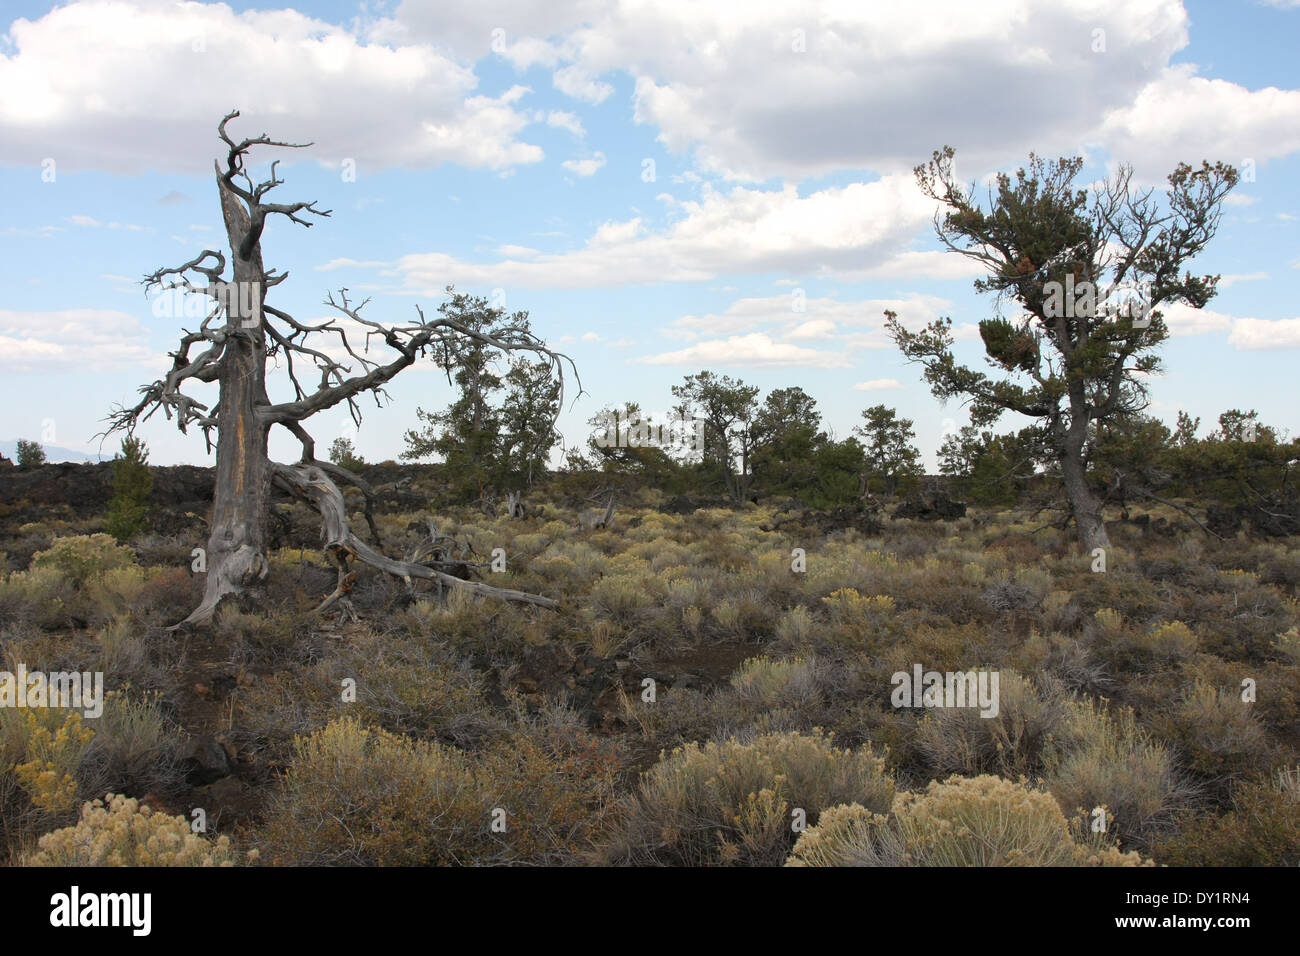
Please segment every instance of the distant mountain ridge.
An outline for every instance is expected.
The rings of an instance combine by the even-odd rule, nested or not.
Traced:
[[[62,447],[41,443],[48,462],[93,462],[109,459]],[[17,454],[17,439],[13,440],[0,440],[0,452],[6,457],[16,462]]]

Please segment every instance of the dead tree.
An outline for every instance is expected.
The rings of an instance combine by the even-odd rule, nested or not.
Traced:
[[[603,515],[599,512],[593,511],[580,513],[578,517],[579,527],[581,531],[590,531],[609,527],[615,511],[615,496],[611,494],[606,508]]]
[[[507,352],[530,351],[545,359],[563,387],[563,362],[577,374],[570,358],[551,350],[531,333],[507,322],[487,331],[472,330],[450,317],[428,320],[417,305],[418,320],[388,325],[361,315],[369,299],[353,304],[344,288],[325,301],[339,315],[315,324],[304,323],[268,302],[266,293],[288,277],[263,265],[261,237],[268,218],[277,214],[306,227],[313,223],[304,216],[330,216],[313,202],[272,203],[266,195],[282,183],[272,162],[268,179],[255,184],[244,164],[252,146],[302,148],[312,145],[276,142],[265,135],[236,141],[227,131],[228,123],[241,114],[234,110],[221,120],[217,132],[226,149],[225,166],[214,164],[230,255],[231,276],[226,278],[227,257],[223,251],[208,249],[178,267],[160,269],[142,280],[146,291],[210,297],[198,328],[183,333],[170,370],[162,379],[141,388],[142,397],[134,407],[114,407],[106,433],[131,429],[160,409],[184,431],[197,424],[211,452],[215,431],[216,478],[208,547],[206,588],[201,604],[182,623],[209,623],[220,601],[230,595],[245,599],[257,591],[269,572],[266,545],[272,483],[311,503],[321,515],[326,549],[339,566],[339,584],[322,609],[344,598],[355,577],[350,565],[355,559],[405,579],[434,580],[493,597],[552,607],[551,599],[463,580],[427,564],[391,559],[357,539],[349,527],[339,481],[359,487],[369,503],[372,490],[353,473],[315,457],[315,441],[302,423],[318,413],[346,402],[353,421],[360,424],[358,399],[369,392],[380,406],[385,384],[430,352],[446,366],[468,341],[477,340]],[[268,433],[274,425],[286,429],[302,444],[302,459],[294,465],[273,464],[268,457]],[[295,398],[272,403],[267,390],[267,359],[281,359]],[[218,398],[211,409],[183,392],[183,386],[192,381],[218,384]],[[314,388],[304,388],[297,373],[303,367],[320,375]],[[327,344],[348,357],[336,360],[323,349]],[[383,361],[369,356],[379,346],[387,350]]]
[[[507,492],[506,499],[507,516],[512,519],[522,519],[526,517],[526,509],[522,501],[522,491]]]

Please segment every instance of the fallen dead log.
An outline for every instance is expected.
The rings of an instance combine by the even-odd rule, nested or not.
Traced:
[[[350,561],[357,560],[402,579],[411,587],[413,578],[423,579],[467,590],[487,597],[551,608],[559,606],[555,600],[526,592],[490,586],[477,581],[467,580],[415,561],[394,559],[376,551],[356,537],[349,527],[342,493],[321,467],[314,463],[300,462],[294,465],[272,464],[272,478],[276,485],[291,494],[308,502],[321,516],[325,552],[330,554],[338,569],[338,585],[316,610],[323,611],[345,600],[355,580],[355,572],[351,570]],[[431,527],[431,533],[436,534],[436,528]]]

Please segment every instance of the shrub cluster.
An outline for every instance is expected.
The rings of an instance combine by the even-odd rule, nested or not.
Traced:
[[[923,793],[900,793],[887,816],[854,804],[827,809],[818,825],[801,836],[786,863],[790,866],[1127,866],[1152,865],[1135,853],[1122,853],[1113,846],[1096,846],[1076,840],[1060,807],[1048,792],[987,774],[971,778],[957,777],[932,782]]]
[[[105,798],[84,804],[78,824],[53,831],[40,838],[37,851],[22,858],[22,865],[45,867],[95,866],[134,867],[229,867],[237,864],[238,856],[231,848],[229,838],[222,835],[212,842],[194,833],[184,817],[157,813],[137,800],[109,793]],[[256,860],[258,851],[250,851],[246,858],[249,863]]]

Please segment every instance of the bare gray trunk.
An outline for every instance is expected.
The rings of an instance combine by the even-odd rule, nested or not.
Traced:
[[[267,426],[258,421],[257,406],[265,401],[265,335],[262,325],[262,306],[265,293],[260,241],[254,243],[248,260],[238,254],[252,226],[242,203],[218,177],[225,223],[233,256],[234,289],[227,297],[227,339],[219,380],[218,430],[215,489],[207,554],[207,577],[203,602],[181,624],[210,622],[218,604],[226,595],[243,595],[264,581],[269,569],[265,552],[271,477],[267,449]],[[252,299],[253,315],[244,315],[237,304]]]

